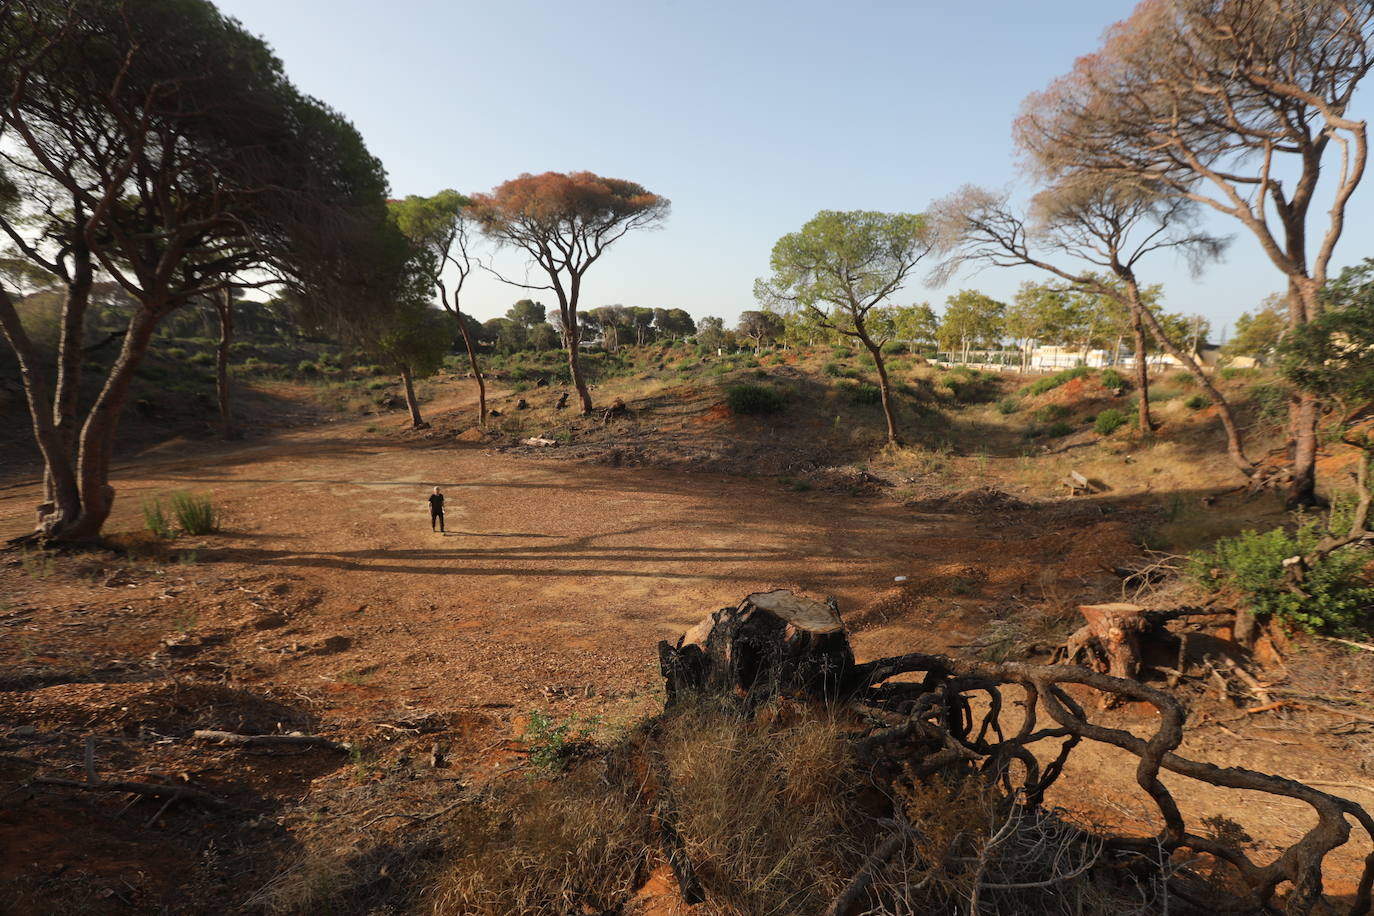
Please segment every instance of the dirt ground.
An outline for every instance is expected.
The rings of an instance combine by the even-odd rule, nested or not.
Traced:
[[[0,875],[18,890],[19,912],[43,912],[58,891],[100,913],[113,901],[137,911],[229,895],[238,907],[335,815],[356,826],[412,799],[442,799],[445,785],[519,765],[519,737],[531,709],[581,717],[613,730],[662,707],[656,645],[750,592],[783,587],[837,598],[861,659],[910,651],[966,652],[993,618],[1117,597],[1120,583],[1109,569],[1135,555],[1140,507],[1100,500],[978,512],[825,490],[797,491],[768,478],[521,459],[472,437],[367,431],[376,419],[302,423],[237,444],[177,441],[149,450],[116,472],[117,506],[107,531],[139,532],[142,503],[182,489],[210,495],[223,512],[221,533],[157,544],[135,532],[112,538],[131,551],[68,557],[10,553],[0,567]],[[1197,757],[1346,786],[1355,800],[1374,804],[1369,716],[1296,723],[1280,712],[1197,729],[1184,750]],[[124,797],[32,785],[35,772],[81,779],[88,735],[102,777],[184,781],[219,793],[254,816],[225,824],[145,799],[126,812]],[[1098,820],[1147,832],[1144,797],[1104,750],[1077,752],[1057,802]],[[1178,786],[1182,803],[1195,814],[1245,812],[1261,847],[1297,837],[1304,811]],[[196,727],[265,734],[297,729],[350,742],[354,752],[257,753],[196,742]],[[39,489],[21,472],[0,480],[0,539],[28,531]],[[1346,894],[1370,839],[1357,833],[1330,876],[1330,890]],[[447,493],[447,532],[431,532],[423,499],[435,484]],[[451,384],[428,412],[466,410],[467,389]],[[1335,657],[1350,683],[1371,678],[1366,658]],[[384,796],[376,786],[398,778],[410,794]],[[1115,713],[1118,724],[1147,729],[1129,710]],[[436,749],[450,763],[424,766]]]

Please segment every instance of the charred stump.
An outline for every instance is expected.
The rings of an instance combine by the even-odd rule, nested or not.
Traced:
[[[834,698],[848,682],[855,660],[834,599],[823,602],[782,590],[750,594],[738,606],[722,608],[686,632],[675,645],[663,640],[659,645],[660,665],[671,706],[682,691],[761,699],[781,694]]]

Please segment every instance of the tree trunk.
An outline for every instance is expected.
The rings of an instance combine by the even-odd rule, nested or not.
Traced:
[[[702,692],[718,695],[730,695],[755,701],[783,693],[823,698],[837,696],[854,668],[854,658],[834,600],[824,603],[783,590],[748,595],[736,608],[722,608],[685,633],[674,645],[665,641],[659,643],[660,664],[671,706],[683,692]]]
[[[425,425],[420,412],[414,389],[412,371],[410,365],[403,362],[400,366],[400,372],[403,382],[407,407],[411,416],[412,428],[422,429]]]
[[[860,338],[862,342],[869,351],[874,361],[879,379],[881,401],[887,428],[887,437],[889,444],[900,446],[901,442],[898,434],[890,381],[887,373],[881,347],[864,338]]]
[[[1151,310],[1141,305],[1138,312],[1152,336],[1163,350],[1183,364],[1215,404],[1226,435],[1228,455],[1237,468],[1249,478],[1255,473],[1255,466],[1244,453],[1241,434],[1230,405],[1213,384],[1193,357],[1182,350],[1171,341]]]
[[[580,328],[575,307],[570,300],[565,300],[560,289],[560,315],[565,331],[564,336],[569,365],[570,379],[579,397],[582,416],[590,415],[593,409],[591,397],[581,371],[580,360]]]
[[[161,308],[142,305],[132,316],[119,353],[103,387],[88,415],[80,435],[78,459],[78,477],[81,499],[81,511],[75,522],[64,529],[54,531],[53,539],[67,543],[90,543],[97,540],[113,506],[115,491],[109,484],[109,473],[115,437],[134,373],[145,354],[152,335],[161,317]]]
[[[237,438],[238,433],[233,420],[230,397],[229,358],[234,329],[233,320],[233,287],[230,283],[224,287],[220,298],[216,304],[219,321],[219,336],[216,354],[216,385],[221,437],[227,440]]]
[[[57,361],[57,374],[52,413],[59,444],[68,467],[75,468],[81,373],[85,355],[83,350],[85,322],[93,280],[92,257],[83,237],[74,242],[72,270],[63,306]],[[49,529],[66,525],[75,520],[80,510],[80,496],[74,472],[61,475],[60,479],[45,467],[45,504],[52,507],[55,516],[46,524]]]
[[[47,380],[40,364],[37,351],[22,324],[8,292],[0,287],[0,329],[16,355],[36,441],[44,461],[45,475],[51,482],[51,490],[57,501],[48,501],[39,506],[35,534],[45,539],[74,522],[81,508],[74,463],[68,449],[64,449],[54,421]]]
[[[1143,306],[1131,308],[1131,317],[1134,340],[1134,353],[1138,399],[1138,425],[1141,432],[1151,432],[1154,428],[1149,406],[1149,375],[1148,371],[1146,337],[1140,310]]]
[[[1291,472],[1286,495],[1286,503],[1290,508],[1311,507],[1321,504],[1316,492],[1316,463],[1318,448],[1317,428],[1321,405],[1315,395],[1307,392],[1298,392],[1290,404],[1289,425]],[[1290,280],[1290,326],[1295,327],[1315,319],[1320,313],[1321,307],[1315,286],[1311,284],[1301,285]]]
[[[485,390],[485,380],[479,364],[475,343],[460,310],[455,305],[453,312],[468,355],[471,369],[478,386],[479,404],[479,427],[485,428],[487,419],[487,410]]]

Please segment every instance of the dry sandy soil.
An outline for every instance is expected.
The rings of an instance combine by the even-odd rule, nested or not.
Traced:
[[[63,557],[10,553],[0,564],[0,888],[11,882],[22,912],[42,912],[61,896],[73,912],[202,909],[218,898],[241,902],[332,821],[352,825],[443,796],[447,786],[519,765],[524,716],[533,708],[600,719],[611,730],[662,706],[655,645],[750,592],[783,586],[839,599],[861,659],[910,650],[956,652],[974,642],[991,617],[1114,597],[1118,581],[1105,569],[1135,555],[1129,511],[1087,501],[992,514],[922,511],[882,499],[785,489],[772,479],[528,460],[455,437],[365,432],[366,421],[335,421],[278,431],[238,446],[180,441],[147,452],[114,475],[119,498],[109,532],[142,529],[141,503],[180,489],[208,493],[223,511],[222,533],[160,545],[134,533],[113,539],[134,551]],[[1372,717],[1334,715],[1298,724],[1283,711],[1198,730],[1185,749],[1194,756],[1348,786],[1351,798],[1374,804],[1369,748]],[[121,796],[32,785],[34,773],[82,778],[82,749],[90,734],[102,777],[190,782],[220,794],[251,815],[226,822],[145,799],[127,811]],[[1148,832],[1152,822],[1126,762],[1087,747],[1077,754],[1059,801],[1100,820]],[[1178,787],[1185,806],[1197,815],[1239,812],[1263,848],[1298,836],[1306,810]],[[192,740],[190,731],[207,726],[245,733],[298,729],[353,742],[353,755],[219,748]],[[37,485],[18,474],[0,482],[0,539],[29,528]],[[1333,863],[1331,890],[1346,894],[1369,839],[1356,832],[1350,851]],[[431,532],[423,499],[434,484],[448,494],[447,532]],[[1366,658],[1333,655],[1348,683],[1371,677]],[[1151,722],[1125,709],[1115,721],[1144,731]],[[465,410],[462,394],[428,411]],[[437,746],[449,765],[425,764]]]

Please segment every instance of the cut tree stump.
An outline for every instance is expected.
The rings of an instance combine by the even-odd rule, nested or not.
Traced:
[[[1123,603],[1110,603],[1097,605],[1084,605],[1079,608],[1087,623],[1070,638],[1067,645],[1069,661],[1073,660],[1075,655],[1091,641],[1095,641],[1107,659],[1107,673],[1117,677],[1135,679],[1140,671],[1141,634],[1152,626],[1143,609],[1135,605]]]
[[[759,699],[778,694],[797,694],[821,697],[836,696],[854,665],[854,657],[834,599],[822,602],[784,589],[747,595],[737,607],[720,609],[686,632],[674,645],[664,640],[659,644],[660,664],[671,706],[681,691],[712,693]]]

